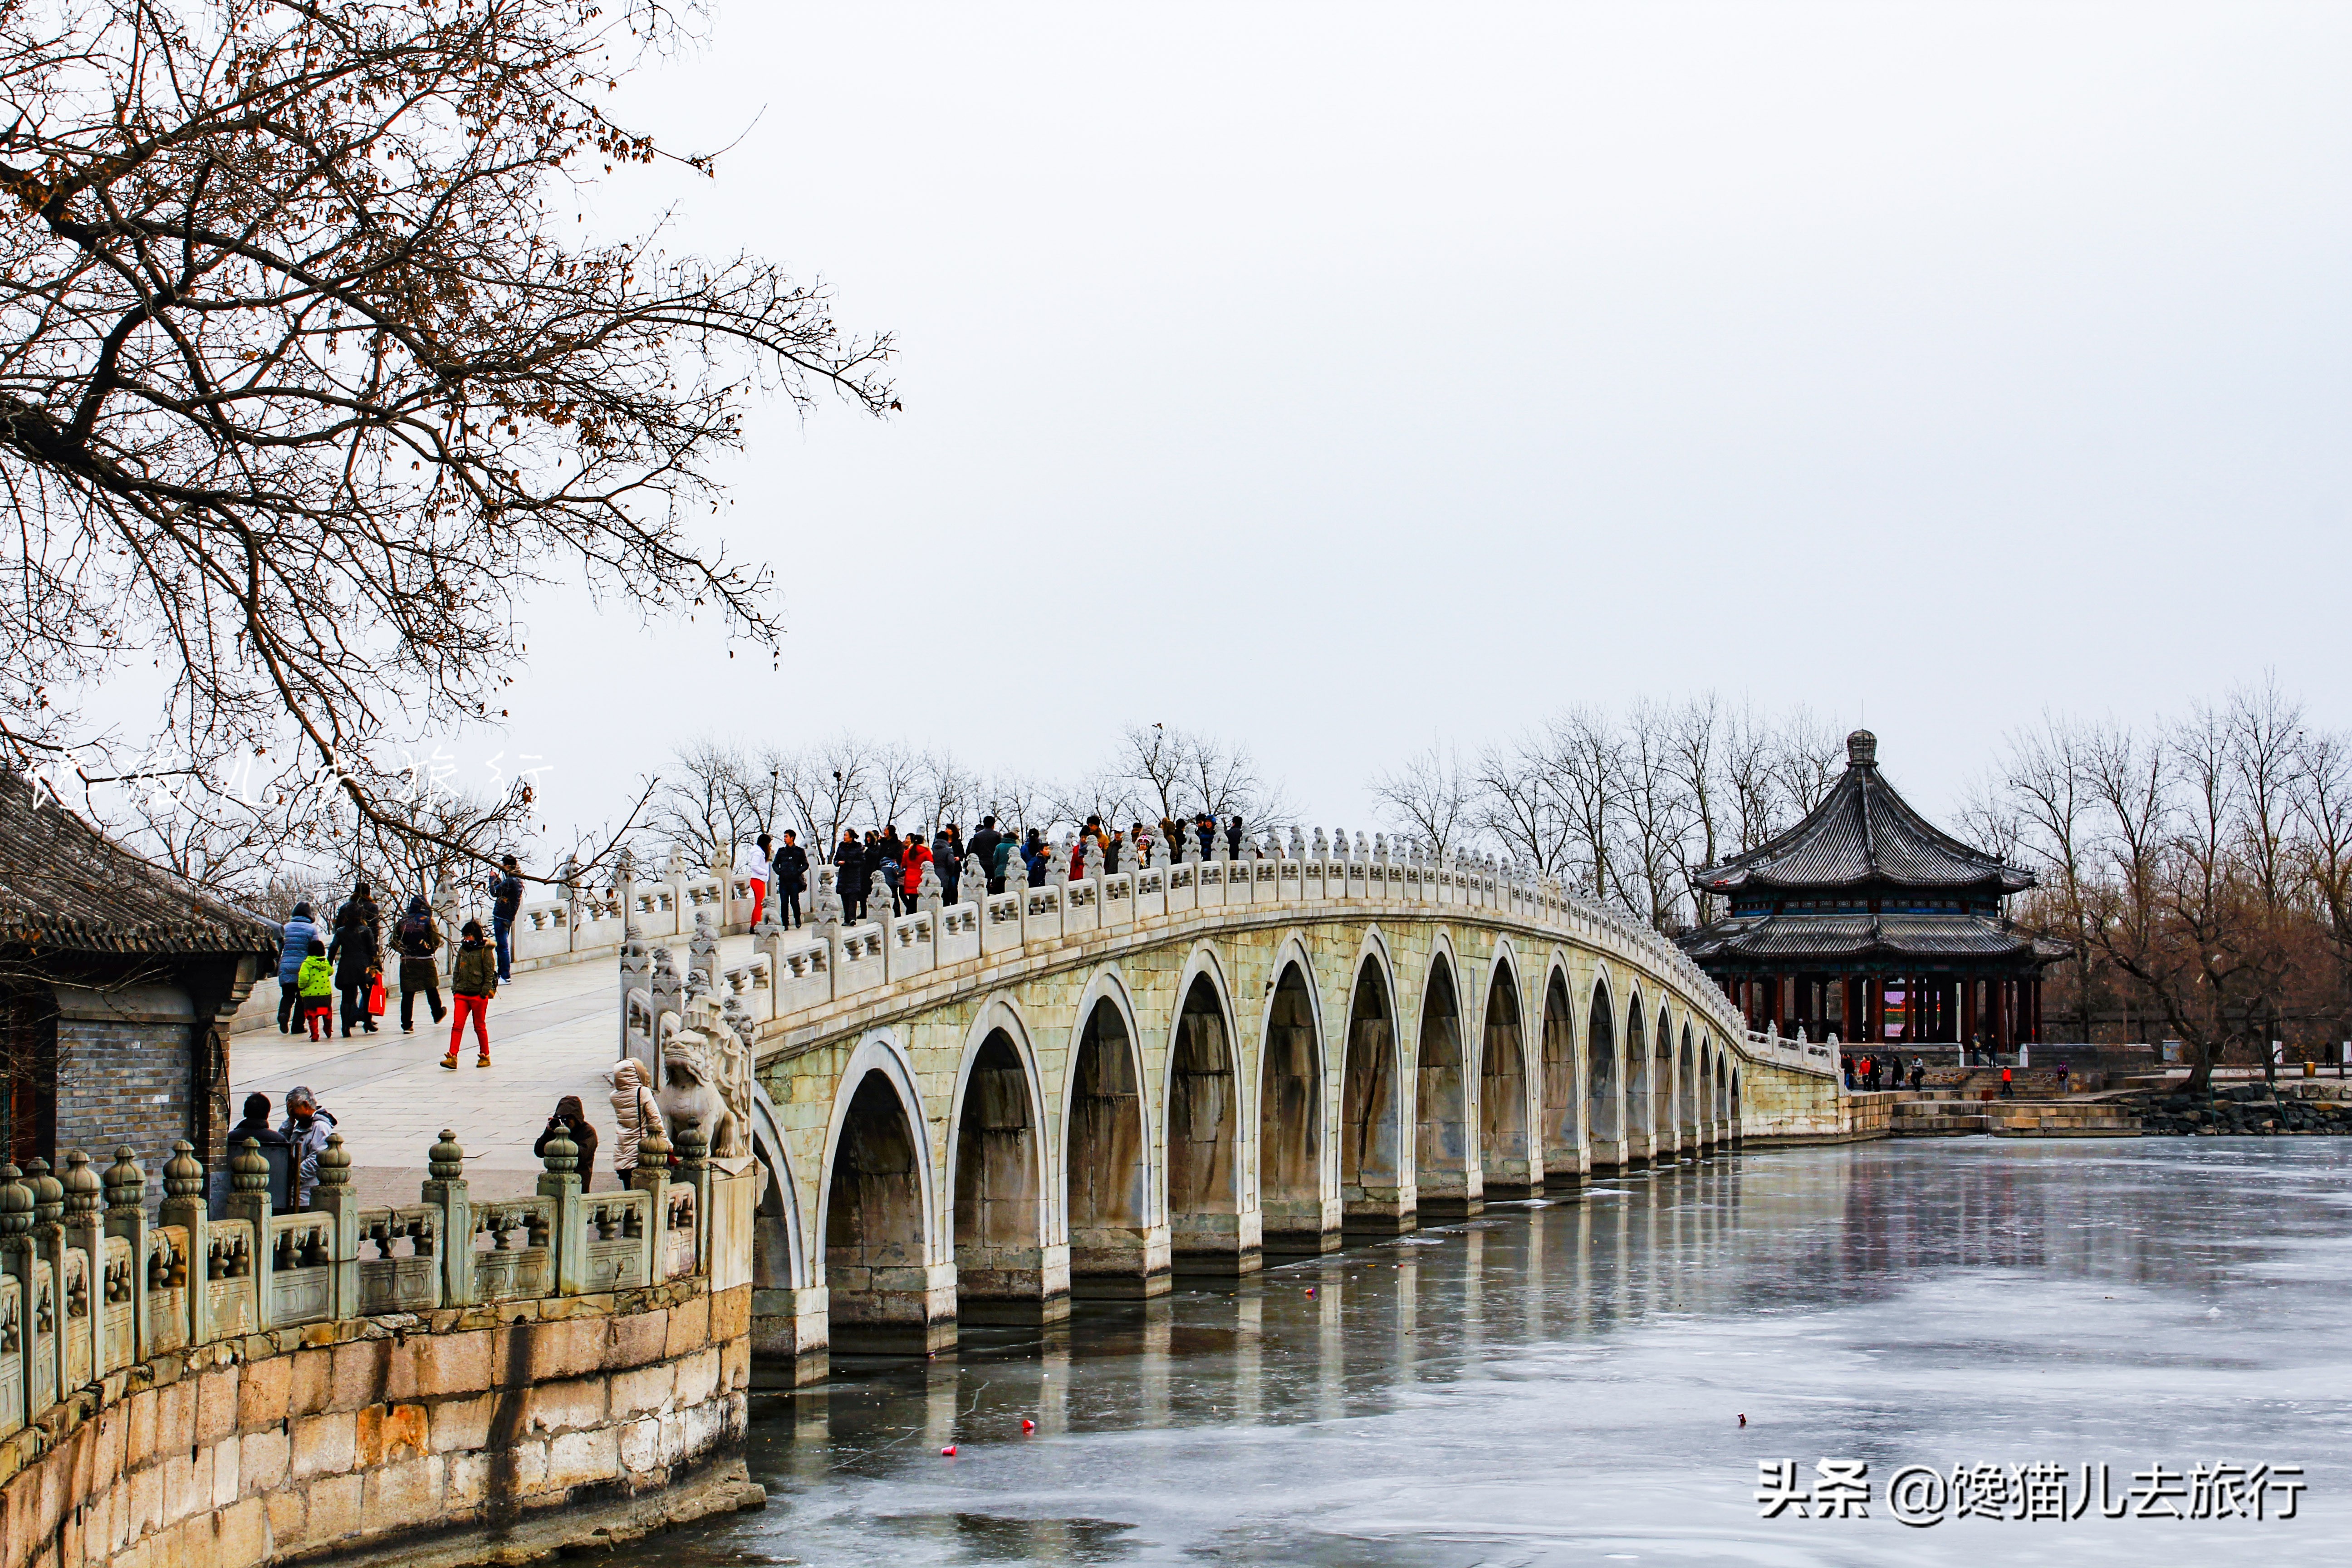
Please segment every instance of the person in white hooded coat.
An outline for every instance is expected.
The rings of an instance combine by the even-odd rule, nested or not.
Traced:
[[[639,1136],[648,1128],[667,1134],[666,1124],[645,1065],[632,1058],[623,1058],[603,1076],[612,1089],[610,1099],[617,1131],[613,1163],[623,1190],[626,1189],[638,1161]]]

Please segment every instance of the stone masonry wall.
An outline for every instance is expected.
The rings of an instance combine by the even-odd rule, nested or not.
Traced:
[[[567,1543],[625,1539],[660,1523],[759,1500],[740,1465],[750,1357],[750,1286],[712,1292],[697,1278],[644,1289],[320,1323],[219,1342],[134,1366],[80,1392],[0,1445],[0,1568],[215,1568],[325,1560],[448,1564],[546,1552]]]

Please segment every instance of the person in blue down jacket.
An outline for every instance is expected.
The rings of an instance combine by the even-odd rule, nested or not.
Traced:
[[[297,1022],[296,1009],[299,999],[299,973],[311,941],[320,933],[310,904],[306,901],[297,902],[285,926],[278,974],[279,993],[278,1017],[280,1033],[291,1033]]]

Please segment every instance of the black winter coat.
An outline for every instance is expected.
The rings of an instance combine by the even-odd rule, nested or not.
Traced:
[[[798,892],[804,889],[807,883],[809,859],[806,851],[796,843],[781,846],[775,850],[772,863],[774,879],[780,889]]]

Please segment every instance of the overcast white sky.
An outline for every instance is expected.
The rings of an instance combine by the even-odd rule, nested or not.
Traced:
[[[673,744],[699,734],[788,742],[852,727],[1047,775],[1082,771],[1128,722],[1168,721],[1246,741],[1317,822],[1370,826],[1366,774],[1433,738],[1472,749],[1565,704],[1701,690],[1872,725],[1892,776],[1940,816],[2008,729],[2049,708],[2140,716],[2274,670],[2329,723],[2342,722],[2352,267],[2352,8],[2229,5],[848,5],[719,0],[710,47],[634,89],[635,117],[681,149],[744,138],[713,182],[646,174],[604,191],[591,219],[616,228],[674,199],[679,248],[758,251],[833,283],[846,324],[897,332],[905,413],[884,423],[761,405],[724,536],[779,565],[791,628],[781,673],[692,626],[646,632],[556,598],[538,605],[509,750],[543,755],[557,816],[597,817]]]

